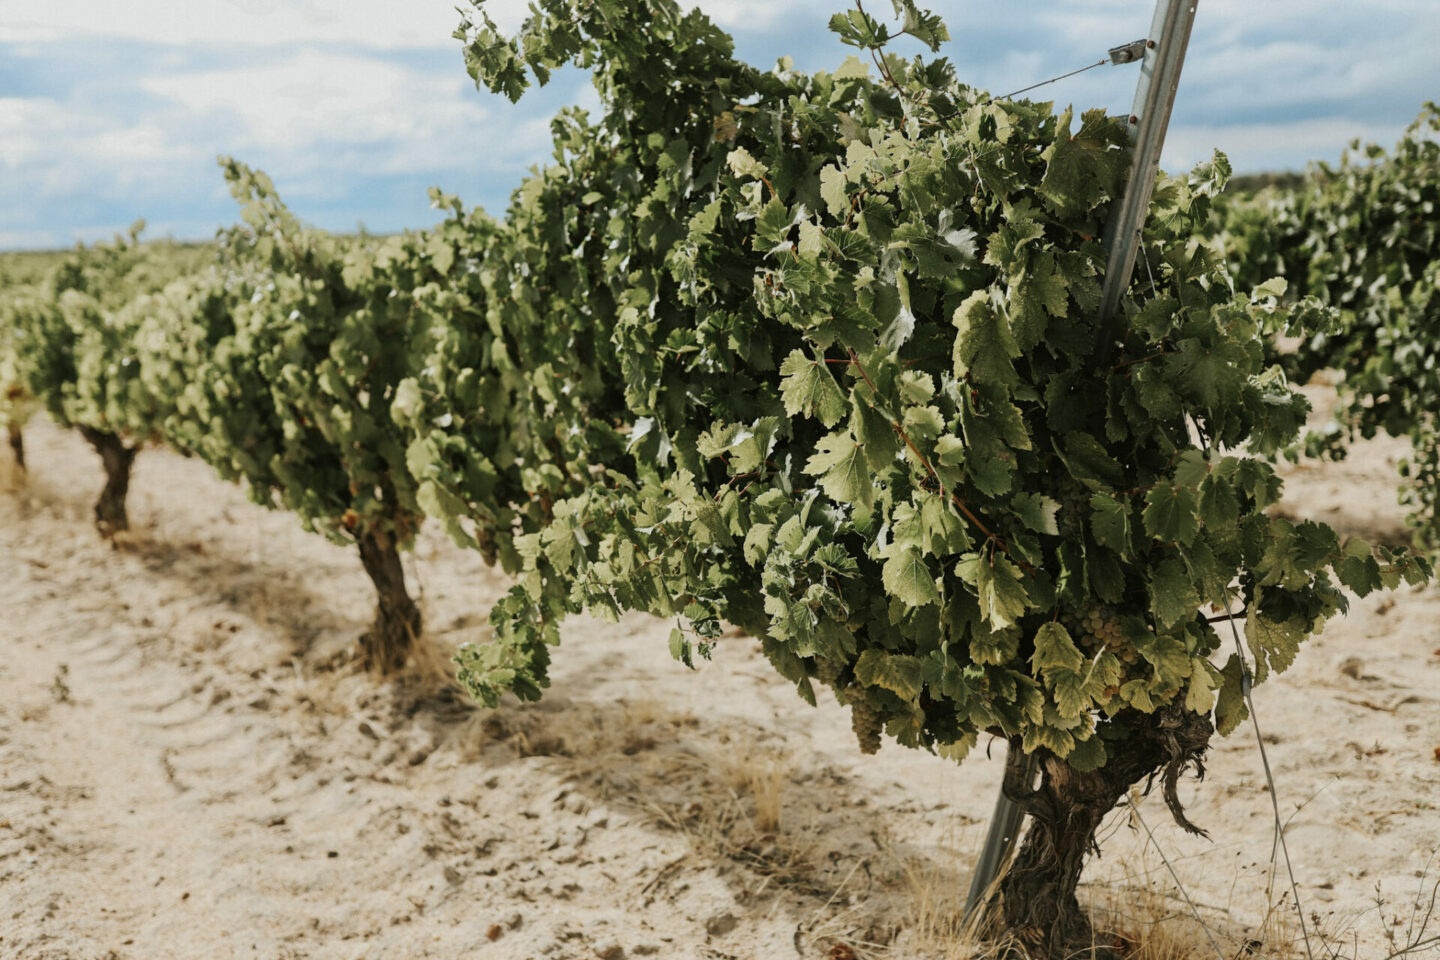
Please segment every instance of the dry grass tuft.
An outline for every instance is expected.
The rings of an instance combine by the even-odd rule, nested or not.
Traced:
[[[709,859],[725,859],[740,863],[760,879],[757,891],[773,883],[820,893],[824,886],[815,878],[812,859],[818,841],[813,831],[802,826],[792,830],[786,819],[786,772],[794,760],[780,748],[760,746],[748,732],[712,746],[705,740],[692,740],[685,749],[652,752],[645,760],[648,771],[628,800],[647,813],[654,823],[685,835],[695,852]]]
[[[1296,917],[1286,895],[1271,903],[1255,929],[1238,924],[1229,910],[1199,905],[1194,910],[1161,861],[1157,863],[1152,848],[1147,846],[1120,882],[1092,885],[1091,909],[1099,945],[1110,947],[1121,960],[1215,960],[1218,948],[1228,960],[1302,960],[1306,955]]]
[[[1182,901],[1166,897],[1152,885],[1115,887],[1108,891],[1105,902],[1095,913],[1097,940],[1112,947],[1117,955],[1125,960],[1213,960],[1215,953],[1198,921],[1188,913]],[[1248,948],[1243,943],[1238,945],[1249,956],[1261,956],[1253,952],[1262,941],[1254,940]]]
[[[757,833],[769,835],[781,832],[787,764],[787,755],[776,748],[756,748],[751,744],[736,740],[716,750],[714,755],[705,759],[711,766],[711,771],[732,797],[746,801],[750,814],[750,824]]]
[[[973,923],[967,922],[965,912],[968,884],[957,883],[954,872],[941,868],[934,861],[909,858],[902,865],[907,906],[902,923],[906,949],[941,960],[980,960],[1001,955],[1000,945],[981,941]]]
[[[455,644],[425,631],[420,637],[412,637],[410,661],[404,676],[437,694],[442,690],[449,690],[456,694],[465,696],[465,690],[458,680],[456,668],[453,660],[456,650]],[[422,597],[417,602],[422,614],[422,623],[430,623],[431,612]]]

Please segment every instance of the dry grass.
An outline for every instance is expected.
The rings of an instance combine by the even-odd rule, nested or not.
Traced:
[[[968,960],[1000,956],[1000,945],[982,941],[973,923],[967,922],[965,912],[968,884],[956,883],[955,873],[940,868],[933,861],[908,858],[902,865],[906,907],[901,923],[905,951],[918,953],[941,960]],[[898,960],[900,955],[892,945],[890,953]]]
[[[758,877],[752,895],[774,883],[820,893],[829,888],[815,878],[816,832],[806,824],[787,819],[786,784],[793,757],[779,748],[762,746],[746,731],[711,747],[704,739],[690,743],[690,750],[654,753],[648,760],[651,776],[642,781],[640,790],[627,799],[648,813],[653,822],[685,835],[695,853],[706,859],[736,861]]]
[[[1181,898],[1168,896],[1155,885],[1131,885],[1110,889],[1094,917],[1098,931],[1105,931],[1099,938],[1113,945],[1119,955],[1130,960],[1211,960],[1216,954],[1198,920],[1189,913]],[[1262,936],[1247,941],[1240,941],[1232,955],[1278,958],[1289,954],[1260,950],[1270,938]]]
[[[970,852],[941,843],[937,860],[934,847],[920,851],[891,846],[875,870],[886,878],[880,887],[893,891],[894,910],[891,925],[865,924],[862,918],[884,905],[865,897],[846,907],[831,909],[810,927],[811,942],[827,942],[835,946],[831,955],[864,960],[980,960],[1029,957],[1022,943],[1003,936],[986,935],[964,916],[968,879],[949,865],[968,867]],[[1096,931],[1093,956],[1131,960],[1213,960],[1217,955],[1202,925],[1160,867],[1147,856],[1126,882],[1093,887],[1089,907]],[[1283,901],[1272,904],[1255,932],[1234,926],[1225,911],[1211,910],[1207,920],[1226,960],[1300,960],[1307,957],[1293,910]],[[1315,949],[1315,957],[1327,960],[1367,960],[1336,949],[1328,940],[1326,950]]]
[[[750,825],[757,834],[769,835],[781,833],[786,779],[787,755],[778,749],[762,747],[739,741],[733,741],[703,760],[710,765],[710,771],[734,799],[742,801],[749,811]]]
[[[1440,900],[1440,882],[1431,877],[1428,863],[1408,903],[1392,903],[1377,883],[1370,921],[1378,924],[1386,949],[1381,954],[1363,952],[1358,928],[1367,917],[1338,918],[1313,911],[1309,914],[1308,944],[1288,892],[1270,900],[1257,927],[1238,926],[1229,911],[1209,910],[1208,924],[1224,960],[1243,958],[1262,960],[1395,960],[1408,957],[1440,957],[1440,917],[1435,916]],[[1148,854],[1128,883],[1108,887],[1094,906],[1097,926],[1113,936],[1118,955],[1126,960],[1207,960],[1217,955],[1200,922],[1171,881],[1154,870]]]
[[[428,632],[411,639],[411,656],[406,676],[437,692],[446,688],[456,694],[464,695],[465,691],[457,678],[456,666],[453,660],[457,646]],[[424,624],[431,623],[432,612],[422,593],[416,600]]]
[[[351,712],[351,704],[344,696],[332,670],[317,670],[314,665],[299,657],[293,657],[290,662],[291,671],[285,676],[284,690],[291,699],[322,715],[345,716]]]
[[[607,804],[628,807],[653,825],[684,836],[696,862],[728,861],[745,868],[745,893],[752,897],[775,885],[811,894],[830,895],[835,883],[821,876],[833,869],[818,853],[822,841],[812,795],[792,796],[791,786],[799,758],[757,728],[730,726],[716,730],[690,712],[677,710],[658,700],[643,697],[602,706],[558,701],[482,712],[469,719],[460,736],[473,756],[500,742],[519,756],[547,756],[558,760],[557,771]]]

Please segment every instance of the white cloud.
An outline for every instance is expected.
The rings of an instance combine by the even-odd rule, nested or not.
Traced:
[[[764,30],[772,28],[783,19],[791,18],[798,12],[808,9],[825,8],[841,9],[846,4],[832,2],[827,6],[815,0],[712,0],[694,0],[683,5],[691,8],[698,7],[722,27],[728,30]]]
[[[191,139],[208,162],[217,152],[264,165],[288,200],[312,203],[342,200],[356,189],[356,179],[417,174],[445,180],[487,169],[508,173],[516,183],[524,167],[547,158],[550,144],[549,115],[517,116],[515,109],[478,95],[459,69],[445,73],[425,72],[372,56],[304,48],[280,63],[153,76],[141,80],[142,89],[171,103],[174,109],[147,118],[142,129],[126,130],[123,142],[143,143],[156,124],[163,124],[173,140]],[[589,83],[569,99],[594,100]]]
[[[471,9],[465,0],[133,0],[46,0],[23,11],[12,8],[0,14],[0,42],[19,43],[55,41],[76,33],[94,33],[160,44],[216,43],[277,45],[324,43],[385,49],[452,46],[451,34],[461,18],[455,7]],[[804,9],[827,10],[845,5],[834,0],[690,0],[685,6],[702,8],[720,25],[731,30],[764,30]],[[528,15],[529,0],[487,0],[483,7],[502,30],[514,32]]]
[[[65,104],[46,98],[0,98],[0,167],[12,178],[24,177],[25,193],[32,197],[58,197],[108,186],[126,187],[152,174],[158,165],[195,158],[195,150],[175,131],[151,120],[114,117],[96,110]]]
[[[463,77],[440,78],[372,57],[305,49],[280,63],[146,77],[140,83],[142,90],[174,101],[195,118],[224,122],[226,135],[236,144],[300,152],[324,143],[422,142],[435,160],[444,160],[441,151],[480,129],[486,118],[486,108]]]
[[[450,35],[459,21],[454,0],[125,0],[47,0],[43,3],[30,3],[23,12],[10,3],[0,19],[0,41],[26,42],[83,33],[95,33],[161,44],[184,45],[202,43],[283,45],[320,42],[388,49],[451,45]],[[503,0],[490,4],[492,15],[511,29],[523,18],[526,4]]]
[[[59,233],[53,230],[10,230],[0,229],[0,250],[25,249],[39,249],[54,248],[60,244]]]

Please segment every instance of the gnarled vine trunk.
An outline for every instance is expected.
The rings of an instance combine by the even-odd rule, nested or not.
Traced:
[[[24,443],[23,436],[20,426],[11,421],[8,425],[8,441],[16,467],[22,471],[26,468]]]
[[[117,435],[81,425],[79,431],[100,456],[106,473],[106,483],[95,505],[95,526],[104,538],[111,539],[119,532],[129,530],[126,502],[133,460],[139,448],[127,446]]]
[[[403,668],[413,643],[422,630],[420,610],[408,595],[399,551],[392,539],[367,531],[361,534],[358,542],[362,563],[376,588],[377,604],[374,620],[370,628],[360,639],[362,657],[367,667],[383,673],[394,673]]]
[[[1209,718],[1180,708],[1166,708],[1149,716],[1127,711],[1110,722],[1126,729],[1127,736],[1106,742],[1108,760],[1099,770],[1082,772],[1050,754],[1042,757],[1040,785],[1032,789],[1008,770],[1006,788],[1028,813],[1029,828],[990,905],[990,924],[1017,938],[1032,956],[1055,958],[1089,955],[1096,945],[1090,920],[1079,904],[1076,893],[1086,856],[1097,847],[1095,837],[1102,820],[1136,784],[1160,776],[1167,805],[1180,825],[1193,832],[1202,832],[1185,818],[1175,789],[1180,775],[1192,763],[1203,777],[1202,758],[1214,730]],[[1018,743],[1011,750],[1019,756]]]

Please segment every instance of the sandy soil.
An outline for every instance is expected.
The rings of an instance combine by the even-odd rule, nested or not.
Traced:
[[[729,637],[698,677],[667,657],[666,625],[642,618],[570,625],[547,700],[478,712],[425,671],[383,684],[356,670],[349,647],[368,619],[369,589],[354,555],[299,530],[291,517],[256,508],[202,465],[156,449],[140,455],[131,491],[132,539],[119,551],[100,544],[89,523],[89,500],[99,485],[98,462],[78,438],[38,422],[27,431],[32,472],[0,497],[0,957],[45,960],[185,958],[807,958],[959,956],[953,927],[998,784],[1000,749],[959,766],[889,744],[876,759],[859,755],[840,707],[804,705],[743,637]],[[1384,957],[1418,937],[1413,902],[1440,874],[1440,590],[1368,598],[1314,642],[1290,672],[1258,689],[1260,715],[1309,932],[1323,931],[1342,956]],[[1229,958],[1258,934],[1276,954],[1300,932],[1282,873],[1272,873],[1272,805],[1252,730],[1215,745],[1207,779],[1183,793],[1212,842],[1182,836],[1154,795],[1113,818],[1086,887],[1096,907],[1133,935],[1177,939],[1211,957],[1159,853],[1163,852]],[[1287,508],[1381,540],[1402,537],[1393,491],[1394,443],[1373,443],[1346,462],[1291,470]],[[413,557],[437,664],[458,642],[485,639],[484,612],[505,581],[431,533]]]

